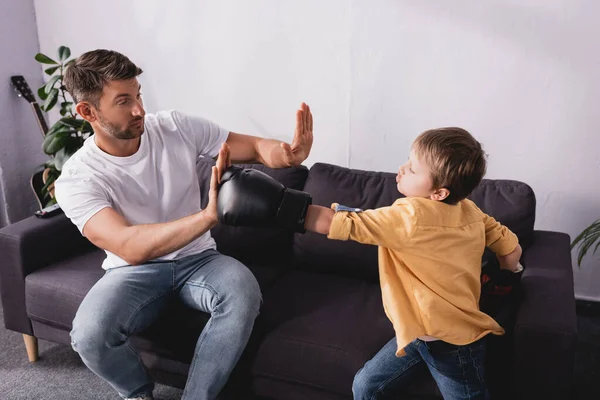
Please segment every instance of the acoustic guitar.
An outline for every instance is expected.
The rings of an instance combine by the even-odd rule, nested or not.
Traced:
[[[42,137],[45,137],[49,129],[43,114],[42,110],[28,84],[23,76],[18,75],[16,76],[11,76],[11,83],[18,95],[20,97],[24,98],[30,105],[34,114],[42,135]],[[45,166],[41,166],[35,171],[30,180],[30,185],[40,209],[44,208],[45,199],[42,190],[47,180],[51,170]],[[53,183],[48,187],[48,193],[52,199],[54,196],[54,185]]]

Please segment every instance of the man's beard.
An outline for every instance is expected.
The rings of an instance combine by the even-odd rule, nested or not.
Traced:
[[[101,126],[108,134],[117,139],[127,140],[139,138],[143,134],[144,130],[143,122],[141,129],[139,132],[140,133],[133,131],[141,128],[135,128],[131,127],[125,130],[120,130],[118,126],[109,122],[105,120],[101,114],[99,114],[99,122]],[[143,118],[136,119],[135,123],[136,123],[144,119]]]

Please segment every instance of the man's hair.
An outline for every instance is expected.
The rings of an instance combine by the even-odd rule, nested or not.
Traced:
[[[64,75],[64,83],[67,90],[71,95],[76,103],[83,101],[90,102],[94,107],[99,108],[99,100],[105,85],[111,81],[132,79],[144,72],[132,62],[124,55],[115,51],[99,49],[84,53],[79,57],[69,64]]]
[[[431,170],[431,176],[434,189],[446,188],[451,192],[444,202],[450,204],[454,204],[467,197],[478,186],[486,172],[486,156],[480,143],[467,131],[461,128],[453,127],[447,127],[424,131],[414,140],[413,147],[418,157],[423,159],[428,165]]]

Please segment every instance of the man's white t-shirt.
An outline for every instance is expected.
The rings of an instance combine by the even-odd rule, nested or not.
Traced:
[[[61,175],[55,183],[55,196],[61,208],[82,233],[85,225],[90,218],[104,208],[111,207],[124,217],[131,225],[161,223],[176,220],[201,211],[201,202],[196,163],[199,157],[215,157],[228,136],[228,131],[205,119],[191,116],[175,111],[164,111],[145,115],[145,131],[142,135],[139,150],[129,157],[118,157],[107,154],[96,145],[93,135],[85,141],[83,146],[65,163]],[[158,259],[164,260],[178,259],[217,247],[209,232],[208,232],[180,249]],[[126,261],[106,250],[107,257],[101,266],[105,269],[126,265]]]

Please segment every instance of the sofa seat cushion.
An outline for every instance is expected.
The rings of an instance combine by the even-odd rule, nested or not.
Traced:
[[[77,310],[84,297],[93,285],[103,276],[104,272],[101,265],[106,256],[103,250],[96,249],[89,252],[78,255],[36,271],[27,275],[25,292],[26,296],[26,307],[29,318],[59,328],[70,330]]]
[[[105,257],[104,251],[96,249],[90,252],[82,254],[33,272],[26,277],[26,305],[29,318],[58,328],[70,330],[77,310],[83,299],[90,289],[104,274],[101,264]],[[249,265],[249,269],[254,273],[262,290],[270,286],[285,273],[285,269],[278,266]],[[181,318],[193,326],[196,338],[206,322],[201,317],[188,319],[188,314],[184,311],[186,318]],[[203,314],[192,310],[188,311],[193,314]],[[168,329],[172,329],[171,324]]]
[[[392,325],[384,314],[379,286],[356,279],[301,271],[294,271],[287,274],[271,289],[265,293],[263,305],[259,319],[262,327],[265,331],[253,365],[253,375],[305,385],[335,393],[346,395],[350,393],[354,375],[386,343],[394,336]]]

